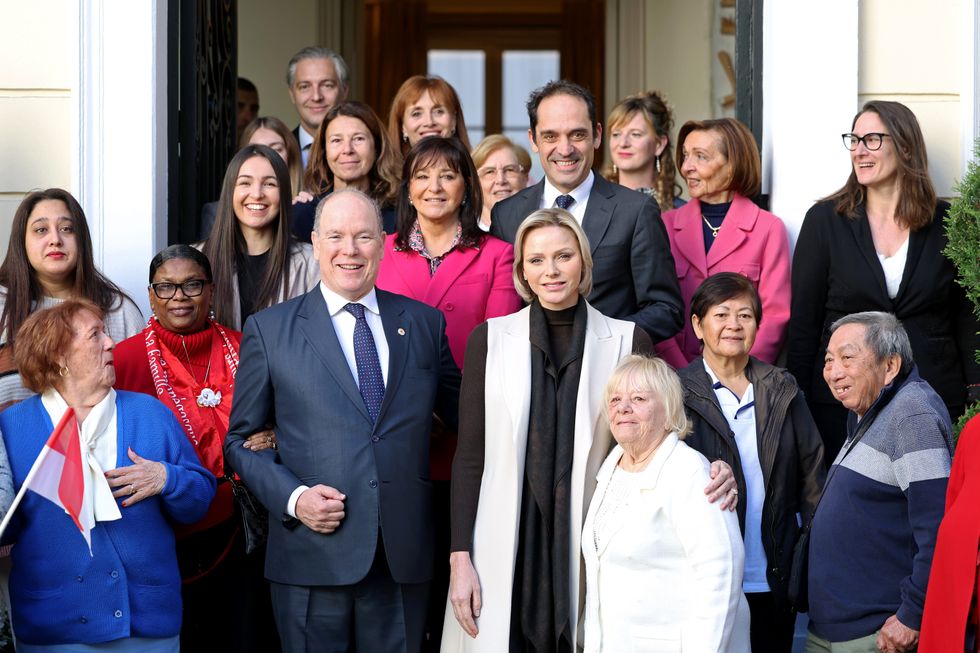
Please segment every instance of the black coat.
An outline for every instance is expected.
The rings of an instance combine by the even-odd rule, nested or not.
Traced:
[[[754,389],[759,458],[765,486],[761,525],[762,541],[767,560],[767,580],[777,605],[787,605],[787,588],[793,550],[800,532],[797,513],[801,514],[803,524],[808,521],[816,508],[826,475],[822,441],[802,395],[795,381],[787,371],[750,357],[746,374]],[[698,357],[679,372],[684,388],[685,411],[692,423],[692,432],[684,441],[711,461],[723,460],[733,468],[740,496],[737,508],[740,524],[744,536],[747,489],[735,438],[720,407],[702,358]]]
[[[793,261],[791,318],[789,323],[787,367],[796,378],[815,412],[821,409],[818,404],[839,406],[823,379],[823,361],[832,323],[840,317],[860,311],[882,311],[894,313],[908,333],[914,358],[922,376],[942,398],[947,407],[961,412],[966,402],[967,385],[980,382],[980,369],[973,356],[980,345],[979,326],[963,290],[955,281],[955,267],[942,253],[947,241],[942,222],[950,205],[938,201],[932,223],[910,234],[907,260],[899,292],[894,300],[888,297],[883,272],[876,253],[866,213],[862,205],[858,219],[851,220],[834,212],[833,202],[825,201],[815,205],[808,211],[800,233]]]

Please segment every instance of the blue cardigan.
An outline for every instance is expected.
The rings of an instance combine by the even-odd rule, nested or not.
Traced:
[[[121,520],[98,523],[91,533],[92,554],[71,518],[48,500],[33,492],[26,493],[3,540],[15,543],[9,584],[13,626],[19,641],[40,645],[75,643],[95,644],[129,637],[161,638],[178,635],[182,615],[181,586],[171,522],[194,523],[204,516],[215,491],[216,479],[204,468],[171,411],[154,398],[142,394],[117,391],[117,466],[129,466],[128,447],[146,459],[163,463],[168,473],[162,493],[121,510]],[[0,414],[0,427],[10,461],[15,486],[18,490],[54,427],[37,394]]]

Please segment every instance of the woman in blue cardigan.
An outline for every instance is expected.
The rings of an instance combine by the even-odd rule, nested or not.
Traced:
[[[18,652],[64,653],[83,643],[87,650],[137,651],[150,653],[178,651],[181,616],[180,582],[171,522],[192,523],[204,517],[215,490],[215,478],[201,464],[172,413],[156,400],[141,394],[114,391],[113,342],[105,332],[102,310],[86,300],[69,300],[55,307],[32,314],[19,330],[14,359],[27,387],[38,393],[0,414],[0,428],[8,454],[15,488],[19,489],[55,427],[71,409],[75,420],[66,422],[79,442],[82,465],[80,526],[62,507],[34,492],[26,492],[4,538],[14,543],[9,587],[13,625]]]

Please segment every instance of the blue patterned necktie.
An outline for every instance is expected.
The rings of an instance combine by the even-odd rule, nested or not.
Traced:
[[[556,198],[555,203],[557,207],[566,210],[568,210],[571,205],[576,201],[571,195],[560,195]]]
[[[358,374],[359,390],[372,422],[376,422],[385,392],[384,381],[374,338],[365,318],[365,307],[358,303],[348,303],[343,308],[355,317],[356,321],[353,338],[356,366]]]

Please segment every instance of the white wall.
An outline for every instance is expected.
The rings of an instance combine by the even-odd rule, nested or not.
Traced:
[[[69,0],[37,0],[30,2],[3,1],[2,20],[5,26],[0,45],[0,100],[0,214],[0,258],[5,256],[12,217],[23,196],[31,190],[52,187],[71,188],[73,87],[74,72],[77,68],[76,38],[78,13],[76,3]]]
[[[970,60],[965,53],[965,32],[959,27],[967,16],[969,3],[958,0],[931,0],[927,3],[917,0],[862,0],[859,4],[860,45],[858,105],[872,99],[895,100],[907,105],[917,115],[926,141],[932,178],[939,196],[951,196],[954,179],[959,176],[962,168],[961,145],[963,138],[960,98],[963,68]]]
[[[771,193],[770,208],[785,223],[793,246],[806,212],[815,201],[842,186],[849,173],[849,155],[839,135],[848,131],[857,105],[858,75],[858,0],[824,0],[817,3],[765,2],[763,30],[763,191]]]

